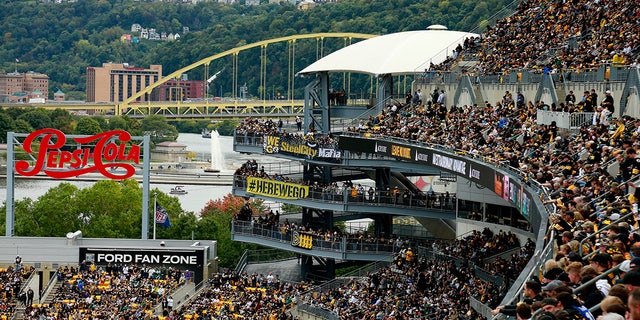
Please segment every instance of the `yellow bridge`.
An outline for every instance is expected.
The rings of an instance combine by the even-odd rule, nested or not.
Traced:
[[[162,115],[169,119],[182,120],[214,119],[229,118],[238,118],[250,116],[261,117],[290,117],[303,114],[304,100],[285,101],[281,100],[266,100],[262,101],[250,100],[217,100],[211,99],[200,101],[174,101],[133,103],[129,105],[76,103],[53,103],[33,105],[28,106],[41,107],[48,109],[63,109],[75,113],[80,113],[108,115],[126,115],[132,118],[141,118],[151,115]]]
[[[30,105],[36,107],[43,107],[47,109],[55,109],[60,108],[74,112],[92,114],[115,115],[125,115],[136,118],[145,117],[151,115],[162,115],[171,119],[198,119],[239,118],[248,116],[269,117],[290,117],[303,114],[304,100],[296,100],[294,96],[296,65],[295,67],[296,43],[301,40],[316,40],[316,61],[324,56],[325,39],[332,38],[342,39],[345,47],[351,44],[354,39],[368,39],[377,35],[354,33],[316,33],[311,34],[295,35],[267,40],[241,46],[205,58],[173,72],[119,103],[75,103],[67,102]],[[181,75],[198,68],[198,72],[202,69],[204,82],[210,79],[209,68],[211,62],[229,56],[231,60],[232,87],[231,98],[209,98],[178,101],[148,101],[153,89],[173,79],[179,79]],[[276,43],[286,43],[288,55],[288,63],[286,93],[279,100],[272,99],[265,89],[269,87],[266,76],[268,56],[268,46]],[[241,52],[260,47],[260,88],[256,99],[239,99],[238,91],[243,89],[238,86],[238,56]],[[350,75],[344,75],[345,88],[350,85]],[[273,54],[283,54],[282,49]]]

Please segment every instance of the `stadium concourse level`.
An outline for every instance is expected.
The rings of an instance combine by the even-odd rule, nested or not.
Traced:
[[[464,55],[471,59],[479,59],[478,66],[469,72],[481,75],[500,74],[511,71],[537,69],[541,71],[587,70],[610,64],[614,66],[631,65],[638,66],[640,55],[640,35],[637,31],[640,8],[635,0],[601,1],[578,0],[574,1],[557,1],[533,0],[520,2],[515,12],[509,17],[498,22],[493,26],[489,26],[479,39],[472,39],[462,47],[455,50],[457,54],[438,66],[431,66],[431,70],[448,71],[454,63],[456,55]]]
[[[456,199],[456,195],[448,192],[438,193],[432,191],[428,192],[424,192],[396,187],[392,189],[388,187],[384,190],[378,190],[373,186],[366,187],[360,184],[355,184],[349,180],[339,183],[335,181],[329,184],[296,179],[276,173],[269,174],[264,170],[264,166],[259,166],[256,160],[249,160],[234,172],[236,187],[245,187],[244,183],[248,177],[253,177],[274,180],[284,182],[290,182],[302,185],[309,186],[309,198],[313,199],[330,201],[341,202],[346,198],[348,202],[356,202],[372,204],[387,204],[413,207],[417,206],[431,208],[437,208],[451,210],[455,209]],[[244,217],[238,220],[249,221],[249,217]]]

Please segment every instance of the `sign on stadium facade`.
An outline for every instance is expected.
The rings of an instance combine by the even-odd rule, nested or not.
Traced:
[[[267,154],[274,154],[278,153],[304,157],[311,159],[321,158],[340,159],[342,155],[342,151],[332,144],[330,145],[320,145],[312,140],[307,140],[292,136],[265,135],[263,138],[263,151]]]
[[[301,199],[306,198],[309,194],[309,186],[293,183],[280,181],[267,179],[252,177],[247,177],[247,187],[246,191],[249,193],[284,199]]]
[[[126,248],[97,248],[81,247],[79,250],[79,263],[85,261],[96,265],[102,267],[109,265],[117,266],[132,265],[144,265],[154,267],[170,267],[180,270],[188,270],[193,271],[195,283],[198,283],[203,280],[203,269],[205,265],[205,248],[196,247],[187,249],[180,250],[173,248],[162,249],[150,248],[142,248],[138,249]]]
[[[469,181],[488,188],[504,199],[513,203],[524,216],[528,218],[531,210],[532,195],[525,191],[523,186],[519,181],[512,179],[507,175],[491,167],[465,157],[437,151],[436,149],[393,141],[368,139],[368,138],[340,136],[339,149],[380,155],[408,162],[423,164],[437,168],[448,173],[463,177]]]

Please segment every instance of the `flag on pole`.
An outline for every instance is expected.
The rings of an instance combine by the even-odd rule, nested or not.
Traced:
[[[171,225],[168,213],[166,211],[161,205],[156,202],[155,215],[155,223],[165,227],[170,227]]]

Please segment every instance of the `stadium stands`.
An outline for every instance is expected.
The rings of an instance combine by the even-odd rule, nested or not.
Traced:
[[[399,104],[350,128],[348,135],[400,139],[405,142],[447,146],[450,151],[514,170],[522,180],[539,184],[551,195],[544,203],[554,208],[547,240],[559,246],[556,254],[534,278],[540,281],[543,300],[513,309],[524,314],[534,312],[534,319],[561,319],[572,314],[578,319],[590,319],[582,306],[591,307],[593,314],[626,312],[629,291],[640,286],[640,234],[636,217],[640,192],[635,184],[640,168],[640,120],[625,116],[614,118],[598,108],[592,122],[573,132],[562,132],[555,125],[539,125],[535,114],[545,105],[518,104],[518,99],[506,95],[504,100],[494,104],[449,107],[433,102]],[[161,303],[181,281],[181,274],[173,270],[155,270],[135,265],[106,270],[61,270],[63,285],[56,291],[52,305],[32,305],[25,308],[26,319],[48,319],[67,318],[90,319],[117,315],[122,318],[193,319],[199,318],[232,319],[288,319],[294,317],[288,310],[299,301],[324,309],[342,319],[476,319],[481,317],[470,305],[472,299],[497,309],[512,279],[518,276],[533,253],[533,243],[518,244],[508,233],[489,234],[475,232],[454,242],[435,242],[397,252],[392,265],[327,291],[304,292],[312,288],[305,284],[290,284],[279,281],[277,275],[219,273],[213,277],[200,295],[180,310],[171,310],[165,301],[165,315],[152,315],[153,306]],[[562,70],[584,70],[605,65],[637,67],[640,53],[638,26],[640,7],[633,0],[552,2],[535,0],[522,2],[514,15],[489,27],[477,43],[466,45],[460,56],[480,61],[476,68],[468,71],[477,74],[501,74],[508,71],[525,70],[553,73]],[[261,134],[280,135],[335,148],[340,137],[281,132],[273,122],[246,118],[235,131],[240,138]],[[31,272],[29,268],[11,267],[0,272],[4,294],[0,300],[0,316],[11,318],[15,310],[22,282]],[[257,174],[265,178],[282,179],[276,175],[269,175],[256,167],[238,169],[237,175]],[[613,296],[620,297],[621,307],[600,310],[599,302]],[[512,248],[517,248],[508,258],[486,258]],[[586,94],[582,105],[599,105],[602,101],[591,101],[592,94]],[[449,59],[447,64],[433,67],[445,71],[456,63]],[[261,223],[282,224],[271,217]],[[573,291],[578,294],[578,301],[572,298]]]

